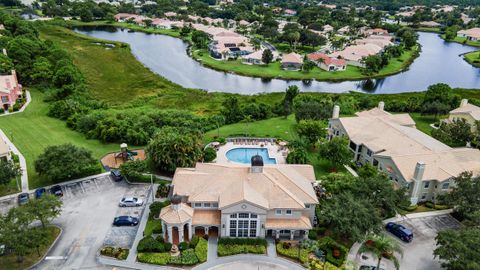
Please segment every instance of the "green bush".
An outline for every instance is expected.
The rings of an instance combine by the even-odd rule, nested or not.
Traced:
[[[185,242],[180,242],[182,243],[179,243],[178,247],[181,251],[186,250],[189,248],[189,243]]]
[[[199,241],[199,237],[197,235],[193,235],[190,242],[190,248],[195,248],[197,245]]]
[[[301,261],[299,262],[304,263],[308,260],[308,256],[309,252],[307,249],[301,249],[300,252],[300,258],[299,255],[299,247],[297,246],[292,246],[290,243],[286,242],[277,242],[276,247],[277,253],[283,256],[296,260]],[[289,245],[285,244],[287,243],[291,245]]]
[[[402,207],[403,210],[411,212],[416,210],[418,207],[417,205],[410,205],[406,207]]]
[[[207,147],[203,152],[203,158],[204,162],[210,162],[214,160],[217,156],[216,150],[210,147]]]
[[[120,260],[124,260],[128,257],[129,251],[129,249],[120,248],[120,247],[105,246],[100,250],[100,254],[104,256],[112,257]]]
[[[197,243],[195,249],[195,254],[201,263],[206,261],[207,260],[208,250],[208,241],[202,238],[198,238],[197,236]],[[193,243],[193,239],[192,237],[192,241]]]
[[[3,114],[5,111],[3,108],[0,108],[0,114]]]
[[[228,256],[238,254],[250,253],[257,254],[262,254],[266,253],[267,242],[265,239],[255,238],[220,238],[218,242],[218,256]]]
[[[326,229],[325,227],[314,227],[309,231],[308,238],[312,240],[316,240],[322,235],[325,233]]]
[[[200,261],[199,260],[195,254],[195,251],[192,249],[187,249],[182,252],[180,256],[170,258],[169,264],[178,265],[193,265],[198,263]]]
[[[167,265],[169,262],[171,257],[169,253],[165,252],[166,253],[138,253],[137,255],[137,259],[139,262],[152,264],[161,265]]]
[[[170,189],[169,185],[166,183],[160,183],[157,189],[155,197],[158,198],[163,198],[167,197]]]
[[[335,265],[336,266],[341,266],[343,263],[347,254],[348,254],[348,248],[336,242],[336,241],[329,237],[325,237],[318,241],[318,245],[319,249],[320,249],[326,253],[326,260]],[[335,249],[339,251],[341,255],[337,258],[333,256],[333,252]]]
[[[163,242],[158,241],[151,236],[147,236],[142,239],[139,242],[137,249],[138,252],[161,252],[170,251],[165,249],[165,246]]]
[[[21,108],[21,104],[17,103],[16,102],[13,106],[13,111],[17,111]]]
[[[445,210],[450,208],[450,206],[446,205],[436,204],[434,207],[434,209],[439,210]]]
[[[428,202],[425,203],[425,206],[428,208],[432,208],[433,210],[434,206],[433,202],[428,201]]]
[[[218,241],[219,244],[232,245],[230,244],[249,245],[260,245],[266,247],[267,247],[267,242],[265,239],[259,238],[232,238],[227,237],[223,238],[220,238]]]
[[[170,205],[170,201],[166,200],[168,201],[160,202],[154,202],[150,205],[149,209],[150,207],[149,219],[153,219],[154,217],[158,217],[160,213],[160,210],[164,207]]]

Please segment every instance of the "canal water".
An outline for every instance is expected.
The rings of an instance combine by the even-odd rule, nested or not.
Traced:
[[[436,33],[419,33],[419,42],[422,46],[422,51],[419,56],[406,71],[381,79],[370,81],[354,81],[330,82],[311,80],[306,81],[253,78],[210,69],[204,66],[187,55],[187,44],[180,39],[167,36],[140,32],[132,32],[125,29],[118,29],[113,27],[103,28],[82,27],[74,30],[79,33],[102,39],[124,42],[130,44],[132,52],[139,61],[156,73],[186,88],[197,88],[215,92],[224,92],[244,94],[252,94],[264,92],[282,92],[290,85],[298,85],[303,92],[335,92],[360,91],[372,93],[396,93],[418,91],[424,91],[430,85],[437,83],[446,83],[453,87],[470,88],[480,88],[480,69],[471,66],[458,55],[477,49],[476,48],[456,43],[445,42]]]

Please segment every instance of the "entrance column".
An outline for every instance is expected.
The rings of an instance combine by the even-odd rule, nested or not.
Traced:
[[[191,224],[192,223],[188,223],[187,225],[188,229],[188,237],[190,241],[192,238],[192,234],[193,228]]]
[[[173,227],[169,225],[167,228],[168,240],[169,243],[173,243],[172,228]]]
[[[290,230],[290,240],[293,240],[294,238],[294,233],[295,231],[294,230]]]
[[[280,238],[280,231],[279,230],[275,230],[275,238],[278,239]]]
[[[208,235],[209,231],[209,227],[207,225],[205,228],[204,226],[205,235]]]
[[[180,227],[178,228],[179,236],[179,243],[184,242],[184,229],[182,225],[180,229]]]

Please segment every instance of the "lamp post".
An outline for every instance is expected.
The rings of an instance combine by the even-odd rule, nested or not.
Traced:
[[[151,187],[151,194],[152,204],[154,201],[154,195],[153,180],[153,173],[150,173]]]

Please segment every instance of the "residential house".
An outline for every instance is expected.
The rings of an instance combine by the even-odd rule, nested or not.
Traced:
[[[325,33],[332,32],[334,31],[334,27],[328,24],[327,24],[323,26],[323,31],[321,32]]]
[[[346,35],[350,32],[350,28],[349,26],[345,26],[337,30],[337,33],[341,35]]]
[[[283,15],[286,16],[294,16],[298,13],[294,10],[288,9],[284,9],[283,11]]]
[[[343,59],[333,58],[323,53],[315,52],[316,53],[311,53],[307,55],[307,58],[311,61],[315,62],[322,69],[328,71],[345,71],[347,66],[347,62]]]
[[[477,122],[480,121],[480,107],[469,103],[467,99],[462,99],[459,107],[449,112],[449,116],[447,120],[448,124],[454,121],[463,119],[467,122],[466,123],[470,124],[472,131],[478,130],[477,129]]]
[[[265,64],[262,60],[262,58],[264,50],[260,50],[256,51],[243,57],[244,58],[244,62],[243,63],[247,64],[260,65]],[[276,51],[272,51],[273,58],[272,61],[274,61],[278,58],[278,54]]]
[[[126,22],[130,19],[134,19],[138,17],[139,16],[135,14],[125,13],[119,13],[115,15],[114,16],[115,21],[120,22]]]
[[[392,114],[384,110],[384,103],[380,102],[377,108],[362,112],[357,112],[355,117],[339,117],[340,106],[335,106],[332,117],[329,121],[329,139],[338,136],[346,136],[349,140],[349,147],[352,152],[353,159],[358,165],[371,164],[390,178],[395,186],[406,188],[412,205],[422,201],[434,200],[438,195],[447,192],[455,185],[453,178],[465,171],[470,171],[475,175],[480,175],[480,150],[470,148],[452,148],[416,129],[414,120],[407,114]]]
[[[209,44],[208,49],[211,56],[215,58],[224,60],[241,56],[245,56],[254,52],[254,48],[249,42],[248,38],[233,32],[228,31],[224,31],[219,33],[214,36],[212,42]]]
[[[165,241],[176,243],[190,240],[193,234],[200,235],[216,235],[223,237],[262,238],[268,236],[278,238],[299,239],[306,238],[312,225],[318,200],[313,188],[315,177],[313,167],[309,165],[264,165],[261,155],[252,156],[251,166],[247,165],[204,163],[197,163],[195,168],[180,168],[176,170],[172,183],[172,192],[171,205],[161,209],[159,217],[162,221],[164,236]]]
[[[165,12],[164,15],[166,17],[176,17],[177,15],[177,13],[175,12]]]
[[[302,67],[303,63],[303,59],[302,55],[292,52],[293,53],[285,54],[283,55],[281,61],[281,65],[283,69],[288,70],[300,70]]]
[[[0,98],[3,110],[7,110],[15,104],[18,98],[20,98],[22,94],[22,86],[18,82],[15,70],[12,70],[11,75],[0,75]]]
[[[466,38],[467,40],[476,41],[480,40],[480,28],[470,28],[472,29],[462,30],[458,31],[457,34],[458,37]]]
[[[433,21],[422,21],[424,22],[420,22],[420,26],[434,28],[443,26],[441,24]]]
[[[382,48],[377,45],[369,43],[370,44],[358,45],[348,46],[343,49],[345,50],[335,52],[329,55],[330,57],[335,58],[341,58],[346,60],[348,65],[351,65],[359,67],[364,67],[365,65],[363,59],[371,55],[375,55],[381,52]]]
[[[388,31],[380,28],[376,28],[374,29],[368,29],[364,31],[364,35],[368,36],[375,35],[381,36],[385,36],[389,35]]]
[[[0,139],[0,160],[2,160],[6,161],[11,160],[11,153],[10,148],[5,141],[1,138]]]
[[[390,46],[394,44],[390,41],[391,37],[389,36],[368,36],[370,37],[366,38],[355,40],[355,44],[360,45],[374,44],[383,49],[388,46]],[[380,38],[382,37],[387,37],[385,38]]]

